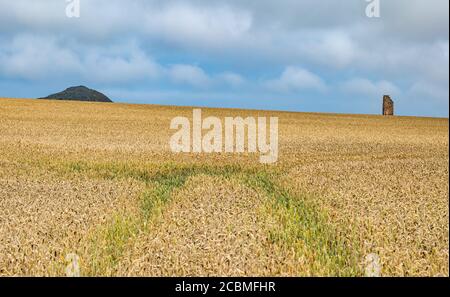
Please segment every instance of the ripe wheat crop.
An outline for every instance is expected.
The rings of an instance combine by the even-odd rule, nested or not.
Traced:
[[[259,164],[259,155],[248,153],[235,154],[221,153],[172,153],[169,144],[171,119],[178,116],[191,117],[193,108],[138,105],[0,99],[0,275],[66,275],[68,262],[67,255],[78,255],[80,275],[111,276],[208,276],[364,276],[368,255],[379,257],[380,273],[385,276],[432,276],[449,274],[448,119],[300,113],[217,109],[203,109],[204,116],[279,117],[279,159],[275,165]]]

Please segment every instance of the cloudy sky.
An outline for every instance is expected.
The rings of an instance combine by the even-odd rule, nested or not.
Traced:
[[[80,0],[80,18],[67,18],[66,13],[67,0],[0,0],[0,97],[42,97],[74,85],[85,85],[100,90],[116,101],[125,102],[326,112],[379,114],[381,110],[381,96],[390,93],[396,102],[397,112],[402,115],[439,116],[448,117],[449,99],[449,0],[380,0],[380,18],[366,17],[367,0],[184,0]]]

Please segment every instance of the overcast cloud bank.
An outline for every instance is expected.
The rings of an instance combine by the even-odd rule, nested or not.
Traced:
[[[449,92],[449,63],[448,0],[381,0],[381,17],[370,19],[365,16],[366,0],[334,1],[293,0],[271,1],[266,0],[220,1],[194,0],[182,1],[130,0],[81,0],[81,18],[66,18],[64,0],[0,0],[0,85],[3,96],[26,97],[39,97],[71,85],[85,84],[99,89],[117,100],[145,103],[153,103],[295,110],[302,111],[329,111],[355,113],[380,113],[381,96],[385,93],[392,94],[397,103],[398,112],[405,115],[448,116]]]

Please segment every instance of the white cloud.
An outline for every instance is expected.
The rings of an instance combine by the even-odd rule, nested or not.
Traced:
[[[330,67],[342,68],[355,62],[359,48],[355,42],[347,33],[334,30],[324,31],[318,32],[314,31],[305,33],[306,37],[298,45],[296,49],[298,53],[306,57],[323,65],[327,65]]]
[[[6,40],[0,44],[0,75],[6,77],[42,81],[48,79],[57,79],[67,77],[77,80],[91,81],[97,83],[115,84],[134,83],[167,79],[177,84],[184,84],[199,88],[223,84],[234,87],[240,86],[246,81],[241,75],[231,72],[225,72],[210,76],[201,67],[187,64],[178,64],[167,66],[161,65],[143,51],[137,44],[130,42],[123,44],[112,45],[108,47],[86,46],[75,43],[68,43],[63,39],[45,36],[19,35],[10,41]]]
[[[139,81],[154,80],[161,76],[164,69],[149,57],[139,48],[132,47],[127,49],[123,49],[121,54],[110,53],[102,51],[102,49],[96,50],[91,50],[82,58],[85,65],[82,73],[85,78],[91,77],[99,82],[115,83],[126,82],[134,82]]]
[[[172,81],[176,83],[185,84],[191,85],[195,87],[207,87],[211,82],[210,78],[200,67],[196,66],[181,64],[176,65],[172,65],[168,70],[168,74]]]
[[[167,68],[166,72],[170,80],[178,84],[184,84],[192,86],[192,87],[201,88],[224,85],[235,88],[241,86],[246,82],[245,78],[240,75],[236,73],[230,72],[225,72],[213,75],[207,74],[201,67],[192,65],[179,64],[177,65],[173,65]]]
[[[320,77],[305,69],[297,67],[290,66],[285,69],[280,78],[272,80],[266,82],[266,84],[269,88],[277,91],[281,91],[286,92],[299,90],[304,89],[313,89],[322,91],[326,89],[326,85],[325,84]]]
[[[59,75],[62,73],[70,73],[82,71],[83,67],[78,57],[69,49],[61,48],[56,39],[52,37],[48,38],[42,38],[29,35],[16,36],[11,42],[4,42],[0,48],[0,73],[8,77],[15,77],[27,79],[41,80],[53,75]]]
[[[424,102],[431,100],[436,101],[442,101],[448,105],[449,101],[449,90],[448,86],[445,87],[443,86],[427,82],[420,81],[412,85],[408,92],[410,96],[426,101]]]
[[[401,92],[399,88],[394,84],[388,81],[383,80],[379,81],[373,81],[363,78],[354,78],[344,82],[340,84],[340,89],[346,93],[373,96],[381,96],[386,94],[395,95],[399,95]]]
[[[427,41],[440,39],[448,34],[449,18],[449,0],[429,0],[425,1],[421,0],[393,0],[384,2],[382,11],[385,24],[386,33],[397,39],[413,41]]]
[[[73,43],[71,47],[54,37],[23,35],[15,36],[10,42],[3,42],[0,46],[0,72],[4,77],[34,80],[57,79],[66,76],[70,76],[85,80],[96,82],[120,83],[150,79],[156,79],[162,71],[161,67],[135,45],[120,46],[108,48],[98,47],[84,47]]]
[[[231,86],[234,87],[242,86],[245,82],[245,80],[241,75],[231,72],[225,72],[218,75],[218,80],[221,81],[222,81]]]
[[[173,2],[169,1],[160,7],[154,7],[147,11],[143,19],[144,28],[146,32],[164,39],[181,44],[197,47],[226,47],[240,40],[250,29],[252,25],[252,17],[248,12],[232,8],[223,4],[213,6],[209,5],[198,6],[191,3]]]
[[[65,12],[66,2],[62,0],[18,0],[12,1],[0,0],[0,32],[6,31],[25,29],[37,32],[54,32],[63,31],[82,39],[87,39],[91,41],[113,39],[119,34],[139,36],[147,38],[160,39],[185,46],[202,47],[224,47],[240,40],[252,27],[252,14],[243,9],[229,6],[226,2],[206,3],[196,4],[192,1],[178,1],[166,0],[162,1],[148,0],[131,0],[125,2],[121,0],[99,0],[81,1],[81,17],[77,19],[66,18]]]

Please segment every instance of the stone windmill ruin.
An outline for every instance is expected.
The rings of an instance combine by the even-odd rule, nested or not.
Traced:
[[[384,116],[393,116],[394,114],[394,103],[390,96],[386,95],[384,95],[383,100],[383,110],[382,112]]]

